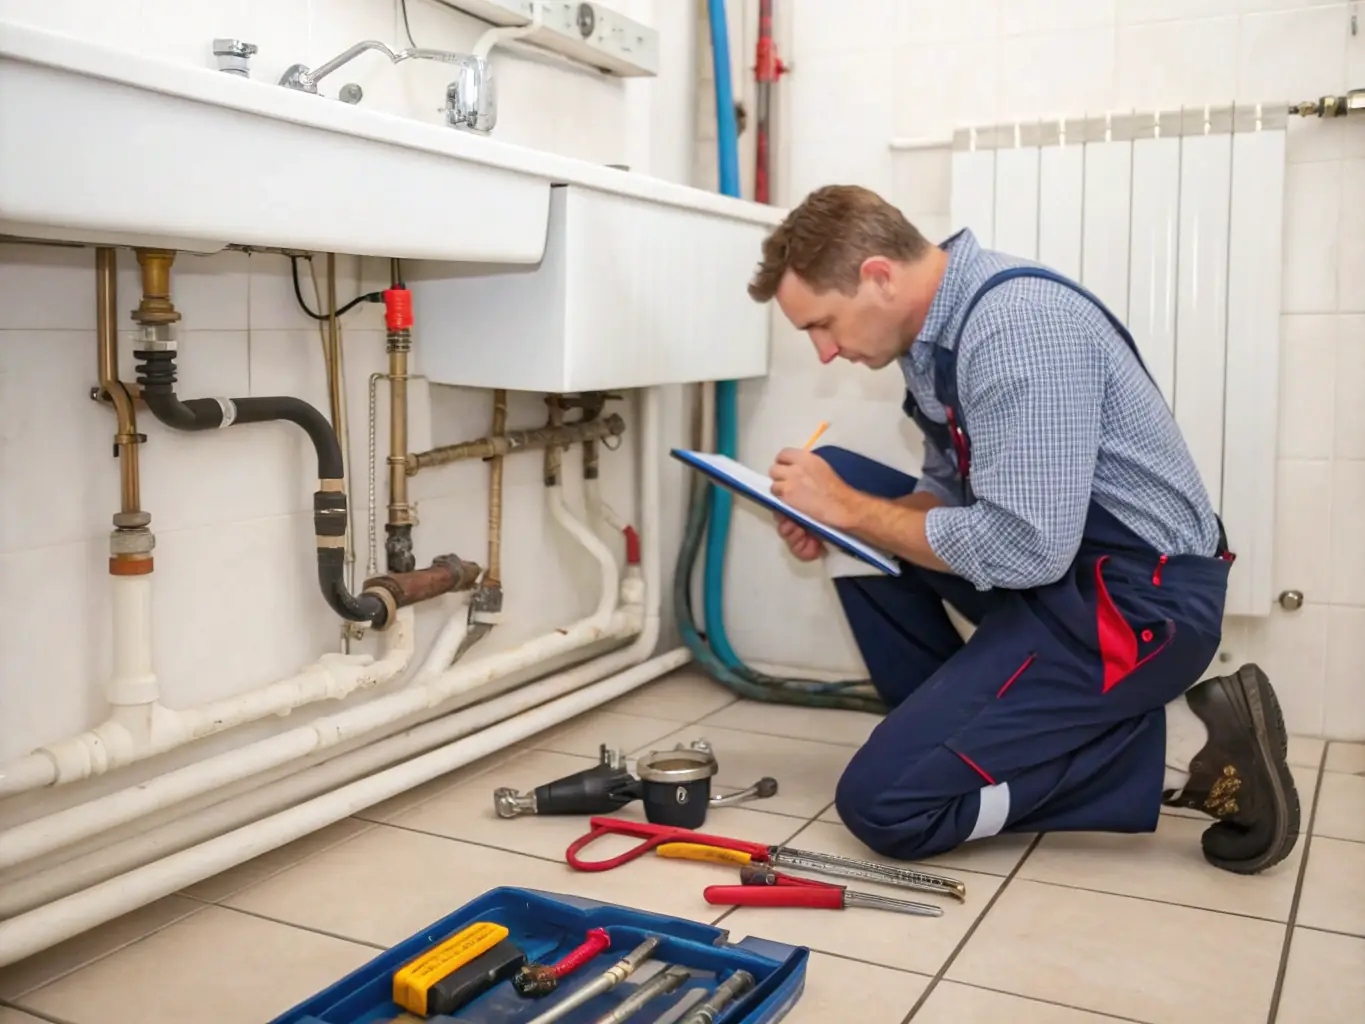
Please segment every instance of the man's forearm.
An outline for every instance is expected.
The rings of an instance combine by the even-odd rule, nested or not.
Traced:
[[[952,569],[934,553],[927,540],[926,527],[927,513],[944,503],[931,493],[921,492],[900,499],[888,500],[861,493],[852,501],[847,523],[843,524],[846,530],[866,542],[924,568],[950,573]]]

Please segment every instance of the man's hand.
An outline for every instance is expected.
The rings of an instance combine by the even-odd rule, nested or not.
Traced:
[[[788,448],[780,451],[768,474],[773,481],[772,493],[794,508],[820,522],[839,529],[846,528],[854,517],[854,508],[859,493],[846,484],[823,458],[806,450]]]
[[[779,514],[776,518],[778,527],[778,532],[795,558],[804,562],[814,561],[823,555],[825,547],[821,539],[786,517]]]

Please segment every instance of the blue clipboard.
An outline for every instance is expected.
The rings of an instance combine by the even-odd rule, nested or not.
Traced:
[[[722,486],[794,521],[832,545],[891,576],[901,576],[901,568],[895,558],[843,532],[821,523],[794,509],[770,493],[772,481],[767,477],[723,455],[672,448],[671,455]]]

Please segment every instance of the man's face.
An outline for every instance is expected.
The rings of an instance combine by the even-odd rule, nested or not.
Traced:
[[[906,338],[906,313],[896,302],[890,267],[865,265],[857,290],[850,295],[833,288],[819,293],[793,272],[787,271],[776,293],[776,302],[793,325],[807,332],[822,363],[828,364],[838,357],[876,370],[888,366],[906,351],[912,338]]]

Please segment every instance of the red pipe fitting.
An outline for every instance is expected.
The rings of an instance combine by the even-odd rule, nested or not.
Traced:
[[[404,287],[393,287],[383,292],[386,311],[386,325],[389,331],[398,331],[411,329],[414,324],[411,292]]]
[[[626,559],[628,565],[639,565],[641,558],[640,539],[636,530],[632,526],[626,525],[623,530],[626,543]]]

